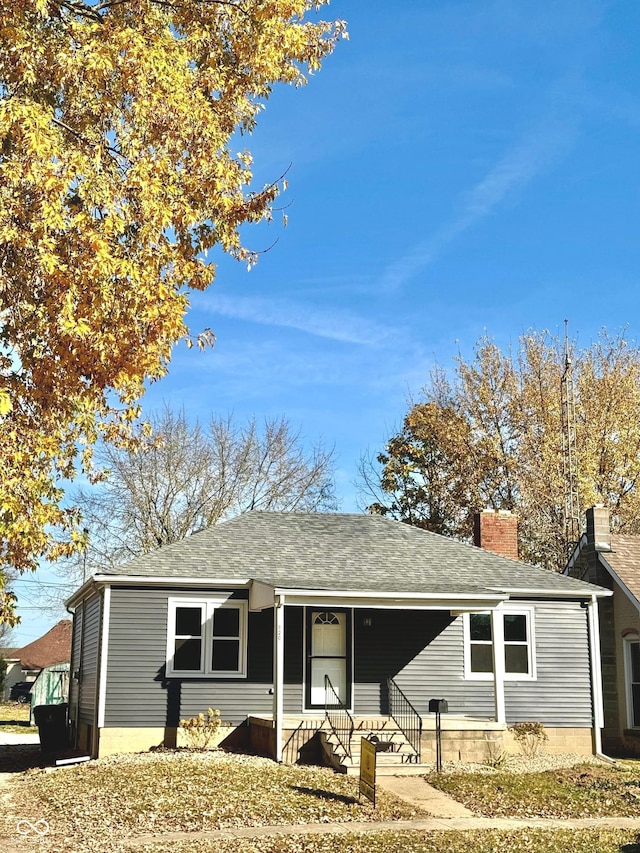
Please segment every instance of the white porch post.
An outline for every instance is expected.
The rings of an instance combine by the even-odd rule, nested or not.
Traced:
[[[496,722],[504,724],[506,720],[505,698],[504,691],[505,666],[504,649],[504,626],[503,609],[499,607],[491,611],[492,644],[494,676],[494,688],[495,710]]]
[[[592,692],[594,735],[594,747],[596,754],[602,753],[601,730],[604,726],[603,694],[599,634],[599,619],[597,599],[593,594],[588,605],[589,640],[591,657],[591,670]]]
[[[284,649],[284,604],[282,596],[277,596],[274,605],[274,632],[273,699],[273,713],[275,733],[275,757],[278,762],[282,762],[283,718]]]

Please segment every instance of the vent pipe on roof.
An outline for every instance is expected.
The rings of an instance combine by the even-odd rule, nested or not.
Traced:
[[[474,545],[502,556],[514,559],[519,559],[517,533],[517,517],[507,510],[498,510],[486,509],[474,516]]]

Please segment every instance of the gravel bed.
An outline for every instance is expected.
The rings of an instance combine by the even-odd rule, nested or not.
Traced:
[[[509,754],[499,766],[493,767],[486,764],[458,762],[443,762],[442,772],[447,774],[462,773],[494,774],[499,773],[510,773],[517,774],[541,772],[565,768],[580,764],[609,765],[616,762],[610,762],[592,755],[574,754],[575,753],[553,754],[542,753],[534,757],[530,758],[520,754]]]

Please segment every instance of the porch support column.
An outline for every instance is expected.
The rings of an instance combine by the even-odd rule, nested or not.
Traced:
[[[504,646],[504,625],[503,612],[502,608],[497,608],[491,611],[492,643],[493,659],[495,712],[496,722],[506,724],[506,717],[504,687],[505,669]]]
[[[604,726],[603,694],[600,646],[599,617],[597,599],[593,594],[588,605],[588,619],[592,692],[594,739],[594,749],[596,754],[602,754],[601,730]]]
[[[277,596],[274,605],[274,634],[273,677],[273,714],[275,733],[275,760],[281,763],[283,751],[282,747],[283,735],[283,704],[284,662],[284,604],[282,596]]]

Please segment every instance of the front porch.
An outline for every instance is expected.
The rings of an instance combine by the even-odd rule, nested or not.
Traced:
[[[422,719],[418,751],[414,750],[396,721],[391,716],[352,716],[353,728],[346,744],[344,736],[337,736],[326,716],[311,717],[303,714],[283,717],[281,754],[283,763],[324,763],[341,772],[359,773],[361,738],[377,738],[382,747],[377,756],[377,773],[393,775],[420,774],[432,769],[436,761],[436,724],[434,716]],[[505,748],[509,737],[506,725],[492,720],[450,715],[441,718],[442,761],[486,762]],[[276,741],[276,725],[272,714],[248,717],[249,738],[252,750],[276,758],[278,753]]]

